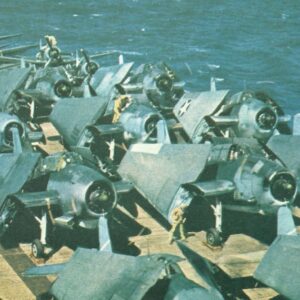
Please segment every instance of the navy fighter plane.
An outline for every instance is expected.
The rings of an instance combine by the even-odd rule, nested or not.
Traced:
[[[22,182],[24,187],[21,190],[16,183],[15,178],[7,178],[8,183],[16,188],[12,190],[8,189],[4,184],[2,188],[5,193],[3,195],[0,210],[0,237],[4,237],[11,225],[17,219],[19,211],[30,216],[38,222],[40,229],[40,238],[33,241],[32,248],[33,255],[37,257],[43,257],[46,245],[52,247],[58,241],[55,235],[56,229],[74,230],[72,229],[83,228],[89,230],[98,228],[99,232],[99,246],[108,249],[111,247],[106,215],[110,214],[116,204],[118,196],[115,185],[106,178],[99,172],[81,163],[78,155],[70,153],[61,153],[41,159],[37,162],[40,157],[38,153],[31,153],[36,164],[29,169],[23,174],[27,176]],[[27,173],[33,173],[35,177],[29,180]],[[17,167],[14,164],[11,168]]]
[[[274,100],[263,93],[246,91],[231,95],[228,90],[221,90],[217,91],[211,91],[192,93],[186,92],[180,100],[175,106],[173,111],[176,117],[190,139],[194,143],[199,143],[205,141],[207,136],[230,137],[255,138],[261,142],[266,143],[271,136],[275,134],[290,134],[291,132],[287,125],[290,117],[284,114],[280,106]]]
[[[76,99],[63,99],[56,104],[50,116],[51,121],[62,137],[65,147],[74,151],[78,151],[86,158],[97,163],[104,170],[109,160],[113,163],[118,163],[129,145],[137,142],[150,142],[152,143],[157,141],[157,125],[159,121],[163,121],[162,115],[154,109],[148,106],[133,103],[122,113],[118,123],[111,123],[113,112],[107,113],[107,103],[106,99],[100,96],[86,98]]]
[[[112,182],[105,177],[97,170],[84,164],[80,156],[75,153],[64,152],[44,157],[38,152],[33,151],[23,123],[17,117],[4,113],[0,113],[0,125],[1,151],[0,158],[2,162],[0,189],[2,189],[0,203],[0,238],[5,238],[7,232],[20,212],[24,213],[36,220],[40,226],[40,238],[35,240],[32,245],[33,254],[38,257],[44,254],[44,246],[53,244],[52,239],[56,238],[53,233],[58,228],[67,228],[72,230],[77,228],[98,229],[100,247],[110,248],[110,244],[108,228],[107,217],[115,206],[118,198],[118,193],[128,192],[132,187],[123,182]]]
[[[214,212],[216,219],[215,227],[207,231],[207,242],[212,245],[219,245],[222,241],[222,208],[235,211],[260,214],[273,214],[282,206],[291,205],[296,197],[297,189],[296,177],[280,162],[268,159],[259,152],[253,151],[247,146],[242,147],[227,143],[214,145],[208,144],[135,144],[127,151],[118,168],[118,172],[122,178],[132,183],[136,189],[143,196],[170,222],[173,209],[182,205],[189,206],[192,201],[208,201]]]

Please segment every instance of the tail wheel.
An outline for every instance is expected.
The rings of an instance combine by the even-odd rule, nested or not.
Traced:
[[[219,246],[221,245],[223,240],[222,233],[216,229],[214,228],[212,228],[208,230],[206,234],[206,240],[208,245],[213,246]]]
[[[31,245],[31,249],[32,255],[36,258],[41,258],[43,257],[45,253],[44,250],[44,246],[39,239],[35,239],[32,243]]]

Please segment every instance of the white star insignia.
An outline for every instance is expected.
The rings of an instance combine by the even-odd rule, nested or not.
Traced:
[[[184,115],[187,111],[188,110],[192,100],[191,99],[187,100],[187,101],[183,103],[178,112],[178,116],[180,117]]]

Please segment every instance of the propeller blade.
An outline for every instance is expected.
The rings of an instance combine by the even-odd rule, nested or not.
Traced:
[[[156,126],[157,128],[157,143],[166,144],[171,144],[171,142],[168,130],[167,124],[165,120],[159,120]]]
[[[277,227],[277,235],[292,235],[296,236],[297,234],[295,223],[293,218],[291,210],[287,207],[282,207],[278,210]]]
[[[54,48],[53,47],[50,41],[50,40],[49,36],[45,36],[45,39],[47,44],[50,49]]]
[[[80,50],[87,64],[88,63],[89,64],[90,63],[90,59],[88,55],[87,56],[87,52],[83,49]]]
[[[20,138],[20,134],[18,128],[12,127],[14,128],[11,128],[13,140],[14,151],[13,149],[14,154],[21,154],[22,152],[22,146]]]
[[[109,232],[108,223],[107,219],[105,215],[101,215],[99,218],[98,225],[98,232],[99,246],[99,250],[105,252],[112,252],[111,241]]]

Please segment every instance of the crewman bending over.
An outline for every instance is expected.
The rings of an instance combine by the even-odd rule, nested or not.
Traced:
[[[129,106],[131,102],[131,98],[129,96],[125,95],[121,95],[115,100],[114,105],[114,113],[112,121],[112,123],[114,123],[118,122],[122,112],[123,111]]]

